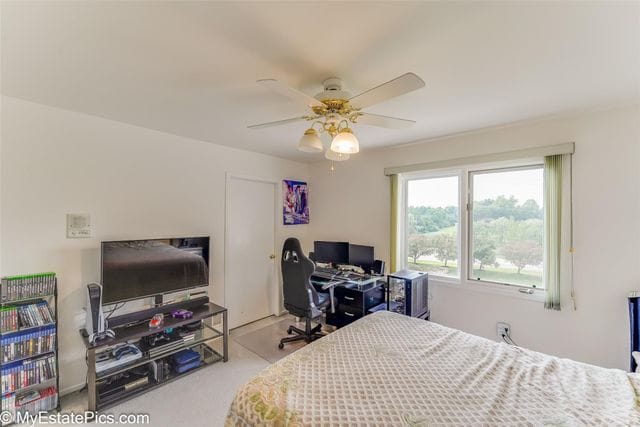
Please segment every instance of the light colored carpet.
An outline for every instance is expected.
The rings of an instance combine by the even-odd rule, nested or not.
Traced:
[[[288,318],[249,333],[235,337],[234,340],[238,343],[267,361],[273,363],[303,347],[306,343],[303,341],[287,343],[283,349],[279,349],[278,345],[281,339],[288,336],[287,330],[290,325],[294,325],[304,331],[304,323],[296,322]]]

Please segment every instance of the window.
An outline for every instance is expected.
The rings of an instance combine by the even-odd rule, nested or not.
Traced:
[[[469,211],[470,224],[469,267],[468,279],[537,288],[543,288],[543,235],[544,231],[543,218],[543,166],[470,172],[469,177],[470,198]]]
[[[459,178],[457,175],[407,180],[406,235],[406,243],[405,252],[407,259],[407,267],[414,270],[428,271],[432,275],[448,277],[460,277],[459,257]]]
[[[544,169],[542,164],[518,162],[471,166],[440,172],[419,172],[400,175],[404,186],[403,218],[404,242],[402,259],[404,263],[401,267],[428,272],[436,280],[477,284],[482,283],[491,286],[505,285],[544,290],[543,266],[544,230]]]

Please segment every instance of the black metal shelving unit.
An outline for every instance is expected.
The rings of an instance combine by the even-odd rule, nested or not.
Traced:
[[[53,322],[41,325],[28,327],[19,327],[15,330],[9,331],[0,331],[0,339],[12,336],[17,336],[23,332],[43,330],[51,326],[55,326],[54,339],[54,344],[52,349],[29,355],[12,357],[6,360],[0,346],[0,365],[5,366],[12,363],[24,362],[54,355],[55,373],[53,377],[9,391],[4,392],[4,378],[3,386],[0,390],[0,412],[9,411],[13,413],[13,420],[9,422],[0,419],[0,426],[4,427],[13,424],[17,413],[16,408],[5,407],[7,398],[13,394],[17,397],[32,391],[39,391],[55,385],[55,395],[54,402],[47,408],[42,408],[48,412],[55,410],[60,412],[59,383],[59,361],[58,352],[59,348],[58,329],[58,304],[57,277],[53,276],[52,292],[16,299],[7,298],[6,289],[2,289],[5,283],[0,284],[0,308],[17,307],[46,302],[50,308],[53,302]],[[35,275],[19,276],[22,278],[37,277],[42,275]],[[36,415],[40,411],[35,411],[32,415]]]
[[[85,330],[80,330],[80,334],[87,349],[87,369],[88,409],[92,411],[101,411],[122,402],[205,368],[215,363],[228,361],[228,339],[227,308],[209,302],[199,307],[192,308],[192,317],[187,319],[174,318],[166,316],[162,328],[149,328],[147,319],[139,323],[114,328],[114,336],[95,343],[90,343]],[[129,363],[98,373],[96,364],[97,354],[110,351],[117,344],[137,342],[143,338],[157,333],[168,328],[178,328],[200,321],[200,328],[193,331],[194,335],[193,339],[183,342],[180,346],[152,355],[145,353],[143,357]],[[169,376],[157,382],[148,378],[148,383],[129,389],[125,388],[107,397],[100,392],[100,385],[117,375],[147,365],[151,362],[166,358],[185,349],[192,349],[200,354],[200,366],[191,370],[181,373],[170,372]],[[215,343],[220,344],[221,339],[222,351],[218,351],[211,346]],[[221,331],[216,325],[220,315],[222,319],[222,326]]]

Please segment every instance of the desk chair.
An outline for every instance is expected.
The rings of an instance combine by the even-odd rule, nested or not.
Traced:
[[[321,323],[311,328],[311,321],[321,316],[326,308],[330,303],[330,295],[317,293],[309,281],[315,269],[314,263],[304,255],[299,240],[295,238],[288,238],[283,245],[281,264],[281,268],[283,279],[283,285],[284,307],[293,315],[305,319],[305,327],[304,331],[292,325],[288,329],[288,334],[295,334],[294,336],[286,337],[281,340],[278,346],[280,349],[284,348],[284,344],[295,341],[303,340],[309,343],[325,335],[321,331]]]

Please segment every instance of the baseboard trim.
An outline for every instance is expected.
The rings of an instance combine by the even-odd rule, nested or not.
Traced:
[[[84,388],[85,384],[84,383],[80,384],[79,384],[68,387],[59,391],[59,396],[61,397],[78,391]]]

